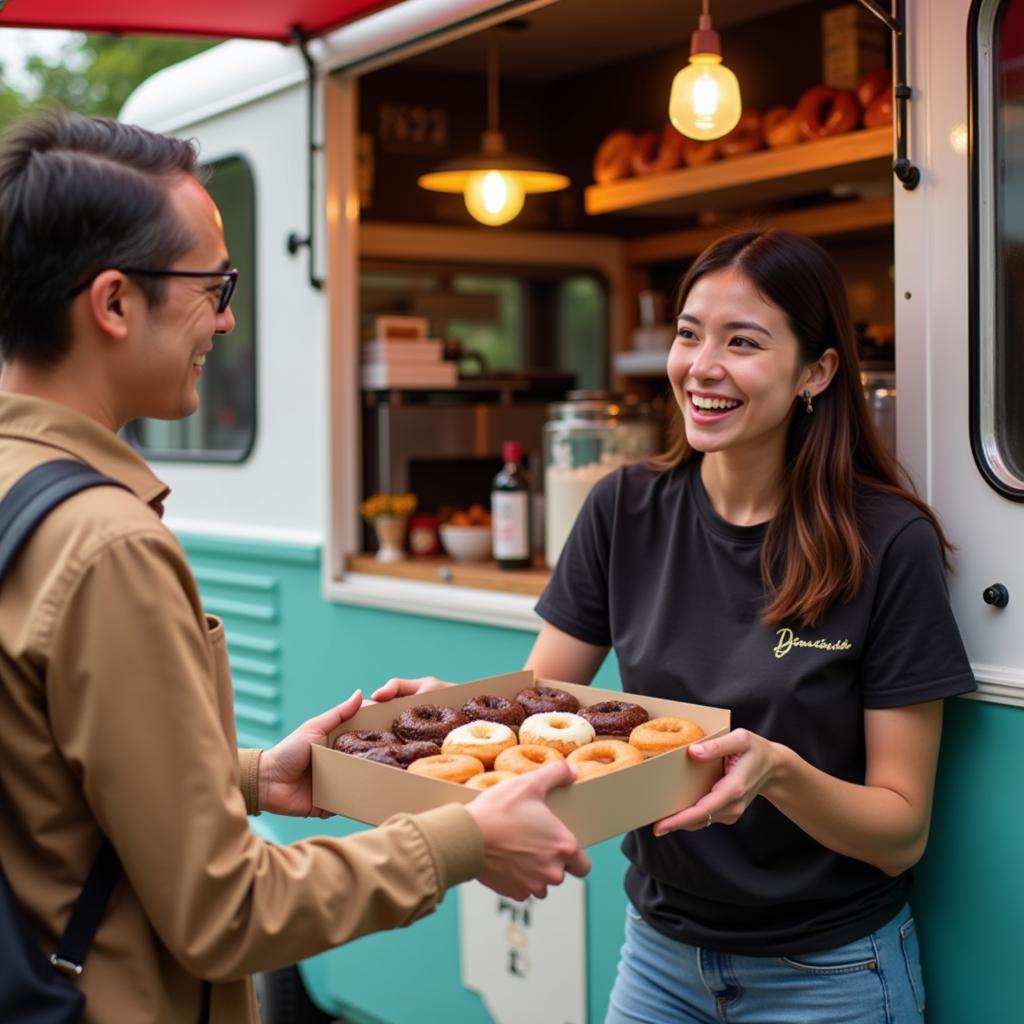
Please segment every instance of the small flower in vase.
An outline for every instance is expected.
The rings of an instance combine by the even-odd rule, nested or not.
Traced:
[[[384,562],[395,562],[404,559],[404,542],[408,518],[416,508],[417,498],[412,494],[374,494],[360,504],[360,511],[363,517],[374,526],[378,542],[377,560]]]

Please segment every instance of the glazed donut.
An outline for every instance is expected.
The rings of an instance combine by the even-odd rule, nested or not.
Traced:
[[[390,751],[403,767],[407,767],[414,761],[424,757],[435,756],[442,753],[442,748],[435,743],[427,741],[416,741],[405,743],[398,742]]]
[[[556,711],[574,713],[579,709],[579,703],[577,699],[565,691],[555,688],[543,686],[538,686],[524,689],[517,693],[515,699],[524,709],[527,715],[531,715]]]
[[[736,126],[728,133],[719,140],[719,150],[723,158],[731,158],[753,152],[763,147],[764,141],[761,116],[756,110],[744,110]]]
[[[393,747],[401,742],[393,732],[388,731],[354,730],[350,732],[340,734],[335,740],[333,745],[334,749],[346,753],[357,753],[381,747]]]
[[[628,736],[633,728],[649,720],[649,714],[639,705],[617,700],[600,702],[581,709],[578,714],[590,723],[598,736]]]
[[[462,707],[462,711],[470,721],[488,721],[503,724],[516,731],[526,716],[524,708],[516,701],[500,697],[484,695],[473,698],[465,703]]]
[[[884,67],[878,67],[864,73],[860,78],[856,87],[856,96],[861,108],[866,112],[879,95],[892,92],[892,76],[890,70]]]
[[[622,130],[613,132],[604,139],[595,154],[593,172],[595,182],[602,184],[628,177],[632,172],[632,157],[637,141],[633,133],[629,131]]]
[[[552,747],[537,745],[518,745],[505,750],[499,754],[495,762],[495,771],[516,774],[520,774],[537,769],[550,762],[564,760],[564,756],[557,750]]]
[[[683,162],[689,167],[701,166],[714,160],[719,156],[719,139],[702,141],[684,137],[683,142]]]
[[[630,734],[629,743],[647,756],[651,756],[686,745],[703,737],[705,732],[695,723],[687,719],[678,717],[660,717],[636,727]]]
[[[488,769],[492,768],[496,757],[504,750],[516,744],[517,740],[514,732],[509,726],[498,723],[481,720],[461,726],[451,731],[445,738],[442,745],[442,752],[449,754],[465,754],[476,758]]]
[[[468,720],[464,714],[457,709],[442,705],[426,704],[404,710],[393,722],[392,729],[399,739],[406,742],[419,741],[427,741],[441,744],[447,733],[458,726],[466,724]]]
[[[874,128],[892,124],[893,118],[893,98],[891,92],[883,92],[876,96],[864,112],[863,121],[865,128]]]
[[[816,139],[836,135],[856,129],[860,119],[860,110],[855,96],[852,92],[837,89],[824,85],[816,85],[805,91],[797,104],[797,115],[802,133],[806,139]]]
[[[683,137],[669,122],[660,133],[650,132],[640,136],[633,151],[631,163],[633,173],[639,176],[669,170],[679,166],[683,158]]]
[[[577,748],[593,741],[595,734],[593,726],[585,719],[576,714],[561,712],[549,712],[529,716],[523,723],[519,732],[520,742],[525,745],[538,745],[551,747],[566,755]]]
[[[495,771],[491,770],[473,776],[466,781],[465,785],[470,788],[481,790],[485,790],[503,781],[516,778],[516,774],[509,771]]]
[[[626,742],[615,740],[590,742],[567,755],[567,761],[577,769],[577,778],[582,768],[587,777],[594,773],[594,769],[583,767],[589,765],[600,765],[603,769],[602,773],[616,770],[640,763],[645,759],[639,749]]]
[[[779,106],[771,109],[765,113],[762,124],[764,134],[768,147],[777,148],[798,143],[803,140],[799,119],[795,111],[785,106]]]
[[[473,756],[442,753],[434,756],[422,758],[413,762],[408,768],[409,773],[456,783],[464,783],[470,778],[483,772],[485,766]]]

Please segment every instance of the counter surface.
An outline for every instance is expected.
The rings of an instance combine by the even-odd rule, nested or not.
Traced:
[[[427,558],[417,557],[394,563],[380,563],[372,554],[355,554],[347,557],[347,570],[354,572],[427,582],[532,596],[539,596],[543,591],[551,574],[542,560],[536,560],[532,568],[525,570],[503,570],[493,561],[474,563],[458,563],[449,558],[435,557]]]

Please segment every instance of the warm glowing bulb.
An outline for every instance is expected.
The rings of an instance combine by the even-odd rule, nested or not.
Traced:
[[[689,64],[678,72],[674,78],[669,103],[669,118],[677,130],[684,135],[697,140],[711,140],[723,136],[733,129],[739,121],[742,109],[739,85],[734,73],[721,63],[721,55],[713,53],[699,53],[691,56]]]
[[[525,192],[515,176],[495,170],[490,170],[471,174],[467,182],[464,193],[465,204],[471,215],[481,223],[491,226],[496,226],[507,223],[515,218],[522,210],[525,199]]]

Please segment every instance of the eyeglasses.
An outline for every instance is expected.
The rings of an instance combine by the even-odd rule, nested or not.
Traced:
[[[227,309],[233,296],[237,284],[239,269],[206,271],[164,270],[141,268],[118,267],[112,268],[130,276],[171,276],[191,278],[201,278],[218,277],[224,280],[217,294],[216,313],[223,314]],[[68,294],[70,299],[88,287],[95,278],[93,277],[79,285]]]
[[[223,278],[223,282],[217,296],[216,312],[221,315],[227,310],[236,288],[239,272],[237,268],[226,271],[205,271],[165,270],[122,267],[117,269],[127,275],[160,277],[161,276],[170,276],[192,278],[217,277]]]

